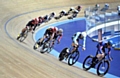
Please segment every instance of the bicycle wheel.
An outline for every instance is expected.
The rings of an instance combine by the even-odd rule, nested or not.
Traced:
[[[35,43],[33,47],[34,50],[38,49],[40,46],[40,39],[42,38],[39,38]]]
[[[50,43],[46,42],[42,44],[44,45],[41,46],[41,48],[40,52],[43,53],[48,52],[50,47]]]
[[[20,35],[19,41],[22,42],[26,39],[28,35],[28,31],[27,30],[22,34],[24,35]]]
[[[68,65],[70,65],[70,66],[74,64],[78,61],[80,55],[79,51],[78,51],[71,53],[68,59]]]
[[[65,48],[60,52],[59,57],[59,61],[61,61],[66,57],[64,56],[68,53],[65,51],[69,48]]]
[[[83,69],[86,71],[90,69],[92,64],[93,57],[94,56],[90,55],[86,57],[83,63]]]
[[[110,64],[108,60],[103,60],[105,61],[101,61],[98,65],[97,70],[97,74],[100,76],[104,76],[108,71],[110,67]]]

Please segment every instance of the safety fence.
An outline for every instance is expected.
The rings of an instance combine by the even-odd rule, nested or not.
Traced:
[[[104,7],[100,9],[99,5],[95,5],[95,7],[90,7],[86,8],[85,12],[85,16],[87,21],[87,25],[86,29],[89,37],[90,37],[94,40],[99,41],[99,37],[101,37],[101,40],[108,39],[113,41],[114,47],[116,49],[120,50],[120,14],[119,16],[118,11],[115,11],[109,10],[109,4],[105,4],[105,5]],[[101,31],[101,35],[99,34]]]

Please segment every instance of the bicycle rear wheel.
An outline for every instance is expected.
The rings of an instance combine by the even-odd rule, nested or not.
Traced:
[[[59,57],[59,61],[62,61],[64,59],[67,52],[65,51],[69,48],[65,48],[60,52]]]
[[[16,38],[21,42],[22,42],[26,39],[28,35],[28,31],[27,30],[22,34],[21,34],[19,38]]]
[[[104,76],[108,71],[110,67],[110,64],[108,60],[103,60],[105,61],[101,61],[98,66],[97,69],[97,74],[100,76]]]
[[[78,51],[71,53],[68,60],[68,65],[70,65],[70,66],[74,64],[78,61],[80,55],[79,51]]]
[[[86,71],[90,69],[92,64],[93,57],[94,56],[90,55],[86,57],[83,63],[83,69]]]

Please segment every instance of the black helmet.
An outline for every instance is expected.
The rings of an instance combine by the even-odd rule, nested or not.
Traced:
[[[54,16],[55,16],[55,13],[54,12],[50,13]]]
[[[76,7],[79,9],[82,7],[80,6]]]

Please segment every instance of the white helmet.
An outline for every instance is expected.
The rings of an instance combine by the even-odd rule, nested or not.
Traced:
[[[58,32],[63,33],[63,29],[60,28],[58,31]]]
[[[85,36],[86,38],[86,32],[82,32],[80,37],[82,40]]]
[[[86,37],[87,33],[85,32],[80,33],[85,37]]]

